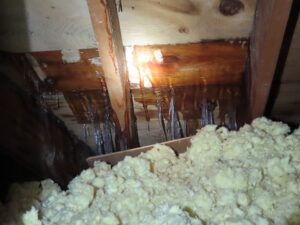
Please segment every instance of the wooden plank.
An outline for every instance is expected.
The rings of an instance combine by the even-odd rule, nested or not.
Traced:
[[[253,32],[251,38],[250,48],[251,72],[251,79],[249,96],[250,100],[249,109],[249,120],[264,114],[273,78],[277,63],[286,26],[288,20],[291,7],[293,0],[288,0],[284,1],[278,0],[262,0],[257,2],[257,7]]]
[[[134,47],[136,56],[142,53],[150,53],[150,55],[156,50],[160,50],[165,61],[160,64],[154,62],[150,62],[146,65],[150,70],[152,74],[152,80],[153,86],[161,87],[170,85],[175,86],[206,84],[214,84],[237,83],[241,80],[247,55],[248,45],[246,39],[232,42],[209,42],[194,44],[171,45],[138,46]],[[37,52],[29,53],[33,57],[30,61],[37,74],[42,73],[41,78],[44,82],[45,88],[50,91],[59,91],[68,92],[74,90],[80,91],[91,90],[102,90],[101,79],[104,75],[102,65],[99,59],[99,54],[97,49],[83,49],[79,51],[81,59],[77,62],[69,63],[63,61],[61,51]],[[140,85],[139,76],[130,72],[129,75],[131,88]],[[133,67],[141,67],[137,61]],[[133,77],[138,77],[138,79],[130,79]]]
[[[125,55],[122,40],[115,1],[105,0],[87,0],[93,27],[98,45],[100,58],[102,62],[106,84],[112,108],[117,118],[116,124],[120,129],[122,138],[119,139],[123,142],[121,148],[133,147],[138,145],[138,140],[137,133],[132,116],[133,110],[130,93],[129,86]]]
[[[35,52],[29,54],[33,57],[30,61],[37,74],[42,73],[38,71],[41,71],[44,73],[44,80],[45,88],[51,91],[61,91],[84,90],[98,90],[102,89],[102,85],[100,79],[103,75],[103,70],[99,59],[99,55],[96,49],[83,49],[79,51],[80,57],[79,61],[72,63],[64,62],[61,51]]]
[[[86,2],[81,0],[72,0],[72,5],[69,1],[59,0],[46,0],[42,1],[38,0],[16,0],[8,1],[0,1],[1,28],[3,28],[0,33],[0,49],[5,51],[20,52],[45,51],[49,51],[67,49],[72,49],[95,48],[96,45],[91,23]]]
[[[165,0],[161,1],[157,0],[122,0],[123,5],[122,10],[118,12],[120,18],[122,35],[124,45],[147,45],[189,43],[193,43],[205,40],[225,39],[242,37],[247,38],[251,29],[256,0]],[[86,1],[80,0],[72,0],[72,6],[69,1],[55,0],[23,0],[15,4],[15,1],[2,0],[0,3],[1,27],[3,27],[0,34],[0,49],[8,51],[19,52],[47,51],[51,50],[96,48],[97,46],[93,31]],[[233,6],[235,14],[225,15],[221,13],[225,11],[220,9],[220,2],[241,2],[244,7],[239,7]]]
[[[150,146],[145,146],[137,148],[122,152],[118,152],[101,156],[96,156],[87,158],[86,160],[89,166],[93,167],[94,162],[98,161],[102,161],[112,165],[116,165],[117,163],[121,161],[127,156],[135,157],[141,154],[150,150],[155,146],[153,145],[148,145]],[[177,154],[185,152],[191,144],[190,142],[191,138],[192,137],[188,137],[180,139],[160,143],[167,146],[173,149]]]
[[[120,22],[124,45],[128,46],[139,45],[177,44],[182,43],[196,43],[205,40],[227,39],[236,38],[247,38],[251,30],[255,8],[256,0],[203,0],[166,0],[162,1],[158,0],[122,0],[122,11],[119,11]],[[226,11],[224,8],[231,9],[231,13]]]
[[[134,51],[135,65],[140,74],[138,75],[143,78],[146,76],[150,81],[153,87],[186,86],[196,85],[229,84],[233,84],[240,83],[244,72],[248,49],[246,39],[234,42],[211,42],[195,44],[169,45],[141,46],[135,46]],[[155,55],[161,55],[159,60]]]

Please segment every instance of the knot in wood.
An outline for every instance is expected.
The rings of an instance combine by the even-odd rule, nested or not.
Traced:
[[[219,7],[219,10],[223,15],[228,16],[232,16],[240,12],[240,10],[244,9],[244,4],[239,0],[221,0]]]

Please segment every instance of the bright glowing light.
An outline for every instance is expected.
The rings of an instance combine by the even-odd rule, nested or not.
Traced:
[[[152,59],[153,56],[147,52],[138,52],[137,57],[137,59],[139,64],[147,63],[153,60]]]
[[[144,87],[149,88],[153,87],[152,86],[151,79],[152,75],[151,71],[149,67],[151,62],[159,63],[163,63],[163,56],[161,50],[158,49],[153,51],[154,50],[148,50],[146,51],[140,50],[136,53],[134,47],[126,47],[126,57],[130,83],[135,85],[139,87],[140,84],[142,83]]]
[[[140,78],[138,69],[135,65],[133,53],[134,51],[134,47],[126,47],[125,54],[126,52],[126,58],[128,73],[129,78],[129,82],[134,85],[139,86],[140,82]]]
[[[152,86],[152,84],[148,77],[149,76],[144,76],[144,87],[147,88],[151,88]]]
[[[155,50],[153,53],[154,57],[156,61],[156,62],[161,63],[163,63],[163,56],[161,50],[157,49],[159,50]]]

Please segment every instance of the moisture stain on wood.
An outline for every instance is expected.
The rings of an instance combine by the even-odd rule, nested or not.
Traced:
[[[241,82],[244,71],[247,55],[247,40],[241,40],[234,42],[212,42],[193,44],[171,45],[138,46],[134,46],[134,55],[139,71],[150,71],[147,75],[153,87],[185,86],[196,85],[236,84]],[[139,58],[145,54],[151,58],[153,56],[153,59],[148,60],[148,62],[139,63]],[[153,55],[157,52],[158,50],[162,56],[162,62],[158,62]]]

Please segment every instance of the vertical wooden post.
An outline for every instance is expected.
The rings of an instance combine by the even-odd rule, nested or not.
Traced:
[[[100,57],[104,72],[106,84],[112,108],[114,111],[118,121],[116,125],[120,128],[121,132],[119,136],[121,142],[120,145],[121,149],[134,147],[138,146],[138,141],[136,128],[134,119],[133,118],[133,110],[129,87],[128,78],[124,48],[122,40],[116,4],[114,0],[87,0],[93,27],[97,42]]]
[[[292,3],[292,0],[259,0],[257,3],[257,7],[254,24],[253,32],[251,36],[250,47],[251,72],[250,73],[250,91],[249,96],[250,100],[249,109],[249,119],[251,120],[256,117],[264,115],[264,113],[277,63],[287,23]]]

